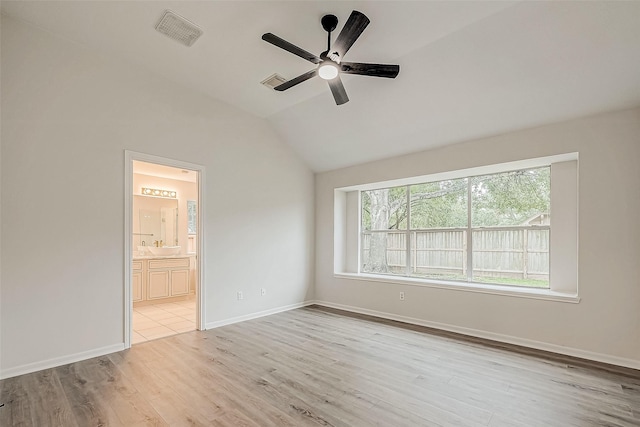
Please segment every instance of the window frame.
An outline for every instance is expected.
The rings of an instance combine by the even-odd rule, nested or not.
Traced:
[[[472,190],[474,178],[495,176],[506,173],[517,172],[524,172],[546,168],[550,170],[551,164],[527,168],[507,170],[488,174],[471,175],[455,178],[457,180],[466,180],[466,207],[467,223],[466,227],[420,229],[411,227],[411,217],[412,213],[411,202],[411,187],[414,185],[438,183],[448,180],[433,180],[390,187],[386,186],[365,190],[358,190],[358,198],[362,201],[362,194],[367,191],[388,190],[404,187],[406,212],[406,228],[393,230],[389,229],[380,230],[376,229],[365,230],[363,226],[363,208],[361,204],[359,211],[360,222],[359,243],[360,261],[358,265],[358,273],[397,277],[403,277],[421,279],[421,276],[413,275],[412,234],[423,231],[431,232],[444,231],[465,231],[466,243],[466,249],[464,253],[466,264],[463,268],[466,272],[466,279],[448,279],[447,281],[466,283],[483,286],[489,283],[474,280],[474,268],[473,261],[474,257],[473,236],[474,232],[483,230],[504,231],[522,230],[526,233],[530,230],[545,230],[549,232],[549,243],[551,239],[551,225],[513,226],[473,226],[473,203]],[[405,237],[405,259],[404,274],[384,273],[370,273],[362,270],[365,250],[364,240],[366,235],[371,235],[375,233],[403,233]],[[513,287],[550,289],[550,270],[547,274],[548,278],[546,287],[539,287],[495,282],[496,285]],[[437,278],[422,278],[423,279],[443,280]],[[497,280],[503,278],[496,275]],[[551,188],[548,196],[551,198]]]
[[[579,159],[577,151],[543,157],[519,160],[509,162],[471,167],[464,169],[437,172],[425,175],[393,179],[384,181],[368,182],[334,188],[334,231],[333,276],[338,279],[354,280],[367,282],[441,289],[452,291],[459,291],[575,303],[579,303],[578,286],[578,186]],[[556,223],[559,227],[550,236],[549,271],[550,279],[550,289],[425,278],[365,273],[360,271],[362,257],[361,246],[361,202],[360,191],[460,178],[495,174],[509,171],[538,168],[544,166],[551,166],[551,204],[554,208],[551,218],[551,227]]]

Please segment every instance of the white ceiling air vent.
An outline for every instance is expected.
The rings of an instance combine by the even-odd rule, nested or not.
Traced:
[[[284,77],[276,73],[270,76],[261,82],[261,84],[271,89],[273,89],[283,83],[287,81]]]
[[[189,47],[203,34],[203,30],[196,25],[182,17],[169,10],[166,10],[162,18],[156,26],[156,30],[165,35]]]

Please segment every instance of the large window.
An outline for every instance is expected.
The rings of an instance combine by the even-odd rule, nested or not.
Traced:
[[[544,288],[549,288],[550,204],[551,197],[550,180],[550,166],[485,175],[361,191],[360,236],[360,272],[378,274]]]

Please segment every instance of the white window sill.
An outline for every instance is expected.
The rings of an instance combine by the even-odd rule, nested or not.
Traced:
[[[467,283],[429,279],[422,279],[397,276],[390,276],[376,275],[361,273],[334,273],[334,277],[344,279],[370,281],[421,287],[471,292],[516,297],[572,303],[580,303],[580,297],[576,294],[553,291],[549,289],[529,288],[490,284],[481,284]]]

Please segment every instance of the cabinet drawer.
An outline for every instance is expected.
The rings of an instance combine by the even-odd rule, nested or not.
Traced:
[[[174,259],[155,259],[149,260],[149,269],[170,268],[180,268],[189,267],[190,263],[188,258],[178,258]]]
[[[132,264],[132,269],[135,270],[142,270],[142,261],[133,261]]]

